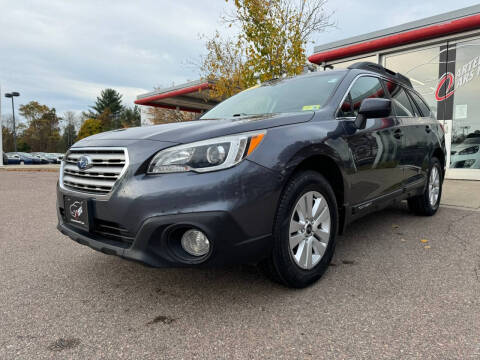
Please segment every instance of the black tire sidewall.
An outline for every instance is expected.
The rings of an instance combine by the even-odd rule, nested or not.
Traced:
[[[273,262],[277,272],[283,282],[293,287],[304,287],[314,282],[321,277],[328,267],[334,252],[336,236],[338,229],[338,209],[335,195],[328,181],[321,174],[311,171],[306,171],[296,175],[289,182],[281,198],[277,214],[274,230],[274,236],[275,240],[273,254]],[[330,209],[331,223],[330,240],[326,250],[321,260],[313,269],[307,270],[300,268],[295,262],[290,251],[289,240],[289,232],[290,220],[295,206],[300,198],[309,191],[315,191],[321,194],[326,200]]]

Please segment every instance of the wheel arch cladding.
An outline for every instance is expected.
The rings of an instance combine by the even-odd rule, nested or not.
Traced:
[[[303,171],[310,170],[316,171],[326,178],[326,179],[330,184],[335,194],[337,202],[339,214],[339,231],[341,234],[345,218],[345,208],[344,204],[345,194],[345,187],[344,178],[339,166],[332,158],[326,155],[314,155],[303,160],[297,165],[289,175],[286,184],[287,184],[290,179],[298,173]]]

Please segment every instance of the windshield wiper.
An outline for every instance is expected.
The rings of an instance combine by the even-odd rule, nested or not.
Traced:
[[[232,117],[249,116],[248,115],[250,114],[244,113],[235,113],[237,114],[233,114]]]

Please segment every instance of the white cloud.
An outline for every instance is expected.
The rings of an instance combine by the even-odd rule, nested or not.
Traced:
[[[167,86],[171,84],[195,79],[199,76],[197,68],[185,65],[188,60],[197,60],[204,49],[200,34],[211,34],[220,26],[219,17],[225,8],[232,5],[232,1],[184,0],[180,1],[162,0],[85,0],[81,1],[63,0],[0,0],[0,84],[3,90],[15,90],[21,92],[20,104],[35,100],[56,108],[60,112],[68,110],[81,111],[93,104],[101,89],[109,87],[119,90],[124,96],[125,104],[132,105],[137,94],[159,85]],[[474,4],[474,1],[460,0],[452,2],[446,0],[421,2],[409,0],[394,3],[377,0],[330,0],[327,4],[328,9],[336,11],[334,18],[339,26],[316,36],[317,43],[323,43],[379,29],[461,7]],[[306,53],[311,53],[314,47],[309,45]],[[9,109],[2,97],[5,111]]]

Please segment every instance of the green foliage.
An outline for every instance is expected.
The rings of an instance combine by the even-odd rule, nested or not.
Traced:
[[[101,120],[97,119],[90,118],[90,119],[85,120],[80,129],[78,133],[77,141],[78,140],[79,140],[95,134],[99,133],[103,131],[102,124]]]
[[[59,123],[61,119],[56,114],[56,110],[45,105],[42,105],[35,101],[31,101],[29,104],[19,106],[19,112],[27,121],[27,126],[18,142],[19,146],[23,142],[26,144],[21,147],[30,149],[31,151],[46,152],[54,152],[58,151],[59,142],[61,138],[60,133]]]
[[[260,82],[301,73],[303,65],[307,63],[305,48],[312,34],[319,32],[332,25],[329,21],[330,15],[324,11],[325,0],[233,0],[235,11],[231,14],[224,15],[223,19],[229,27],[236,26],[239,30],[239,34],[234,40],[222,39],[219,32],[206,42],[207,55],[203,60],[201,66],[201,72],[204,78],[217,81],[212,92],[216,98],[225,98]]]
[[[136,105],[132,108],[125,108],[122,112],[120,116],[120,122],[122,126],[127,128],[130,127],[134,127],[141,126],[141,117],[140,108]]]
[[[68,123],[64,129],[64,131],[62,137],[62,144],[65,150],[66,150],[71,147],[76,140],[77,136],[75,125],[72,123]]]
[[[124,108],[122,104],[122,95],[114,89],[107,88],[107,89],[102,90],[100,96],[98,96],[95,103],[91,108],[95,111],[93,115],[94,118],[104,113],[108,110],[111,114],[112,120],[111,127],[112,125],[114,129],[120,127],[114,122],[117,120]]]

